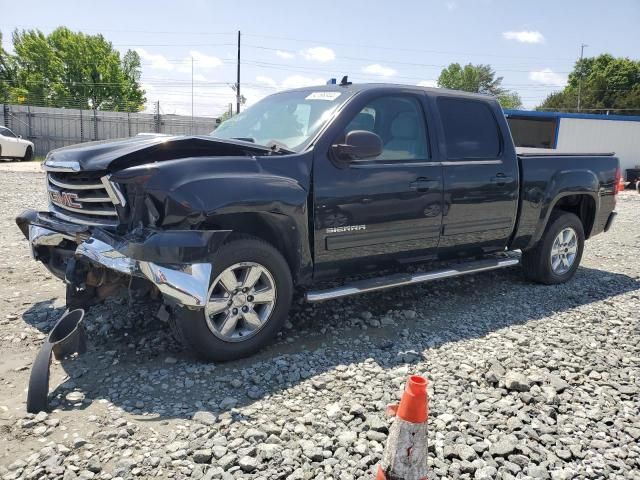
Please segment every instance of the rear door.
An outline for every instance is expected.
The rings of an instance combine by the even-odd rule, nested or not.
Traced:
[[[333,276],[349,272],[349,267],[358,268],[375,265],[384,260],[435,256],[442,219],[442,180],[441,165],[432,161],[425,117],[424,95],[412,92],[398,93],[373,96],[368,91],[357,96],[343,113],[332,132],[328,132],[329,141],[315,150],[314,177],[315,277]],[[366,130],[374,132],[383,140],[383,152],[379,157],[341,165],[332,158],[330,145],[341,142],[350,130]]]
[[[462,256],[503,250],[506,246],[514,228],[517,213],[519,176],[515,151],[508,135],[505,120],[499,108],[491,101],[461,97],[437,96],[436,103],[440,117],[441,139],[440,143],[442,158],[444,186],[443,224],[439,250],[441,256]]]

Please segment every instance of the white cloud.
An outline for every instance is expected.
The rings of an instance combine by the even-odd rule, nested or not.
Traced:
[[[273,78],[266,76],[262,76],[262,75],[256,77],[256,81],[261,84],[263,84],[269,87],[273,88],[277,88],[277,83]]]
[[[180,61],[170,61],[162,55],[149,52],[142,48],[136,48],[136,50],[145,64],[151,69],[174,71],[185,73],[191,72],[193,58],[195,70],[210,70],[222,66],[224,62],[219,58],[214,56],[210,56],[198,51],[193,50],[189,52],[189,56]]]
[[[204,75],[200,74],[194,74],[193,78],[195,81],[202,82],[206,82],[207,80],[207,79]]]
[[[294,58],[295,55],[292,53],[288,51],[276,50],[275,54],[279,57],[283,59],[290,59]]]
[[[389,77],[397,74],[397,71],[394,69],[389,67],[385,67],[379,64],[372,64],[363,68],[363,72],[369,74],[385,77]]]
[[[425,80],[418,82],[418,86],[426,87],[430,87],[434,88],[437,87],[437,81],[435,80]]]
[[[11,36],[7,36],[6,33],[2,38],[2,45],[1,45],[7,53],[11,54],[15,54],[13,47],[12,39]]]
[[[265,86],[273,90],[282,90],[312,86],[318,85],[322,85],[326,83],[325,79],[321,78],[313,78],[300,75],[292,75],[285,78],[280,82],[275,81],[273,78],[261,75],[256,77],[256,82]]]
[[[159,54],[153,54],[149,52],[142,48],[135,48],[136,52],[140,55],[142,61],[151,65],[148,66],[152,69],[167,70],[173,70],[176,66],[170,62],[163,55]]]
[[[447,9],[450,10],[454,10],[457,6],[456,2],[451,0],[445,3]]]
[[[518,42],[525,43],[531,43],[535,44],[539,43],[543,43],[545,39],[542,33],[538,31],[530,31],[525,30],[521,31],[511,31],[503,32],[503,37],[508,40],[514,40]]]
[[[191,50],[190,55],[193,59],[197,68],[202,69],[212,69],[217,67],[222,66],[223,62],[220,58],[214,56],[210,56],[200,52]]]
[[[301,54],[305,59],[319,62],[324,63],[335,60],[335,53],[332,49],[325,47],[318,46],[320,47],[313,47],[300,51]]]
[[[299,88],[304,87],[319,85],[323,85],[327,82],[322,78],[312,78],[299,75],[293,75],[286,78],[281,82],[280,87],[283,89]]]
[[[555,86],[565,86],[567,83],[567,76],[562,74],[555,73],[550,68],[546,68],[538,71],[531,71],[529,74],[529,79],[535,82],[548,85]]]

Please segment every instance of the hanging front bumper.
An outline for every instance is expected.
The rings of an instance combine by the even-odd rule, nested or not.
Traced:
[[[127,276],[143,278],[154,284],[166,299],[183,306],[200,309],[206,305],[212,267],[211,258],[231,231],[160,231],[148,229],[141,229],[129,235],[119,237],[100,228],[89,228],[59,221],[47,213],[26,211],[16,219],[18,225],[29,240],[34,258],[41,261],[58,277],[69,276],[61,266],[69,264],[68,259],[72,258],[98,268],[104,268]]]

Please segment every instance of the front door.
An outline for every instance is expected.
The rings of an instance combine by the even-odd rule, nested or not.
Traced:
[[[352,162],[346,166],[333,161],[330,147],[318,153],[314,165],[315,277],[339,276],[346,273],[360,272],[362,267],[379,265],[384,260],[427,258],[435,255],[440,233],[442,214],[442,168],[439,163],[431,161],[422,95],[408,94],[381,96],[371,99],[361,100],[344,121],[345,126],[336,132],[336,138],[330,143],[340,143],[346,133],[353,130],[367,130],[376,133],[383,141],[383,153],[376,158]]]
[[[0,127],[0,134],[2,137],[2,142],[0,142],[2,149],[1,155],[4,157],[15,157],[24,155],[20,150],[18,139],[12,131],[4,127]]]

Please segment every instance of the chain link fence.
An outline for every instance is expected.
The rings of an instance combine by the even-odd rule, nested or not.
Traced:
[[[84,142],[130,137],[142,133],[183,134],[207,134],[217,127],[217,119],[212,117],[196,117],[160,114],[160,105],[156,103],[156,113],[135,113],[40,107],[21,105],[0,104],[2,114],[0,122],[18,135],[33,142],[35,156],[43,156],[53,149]]]

